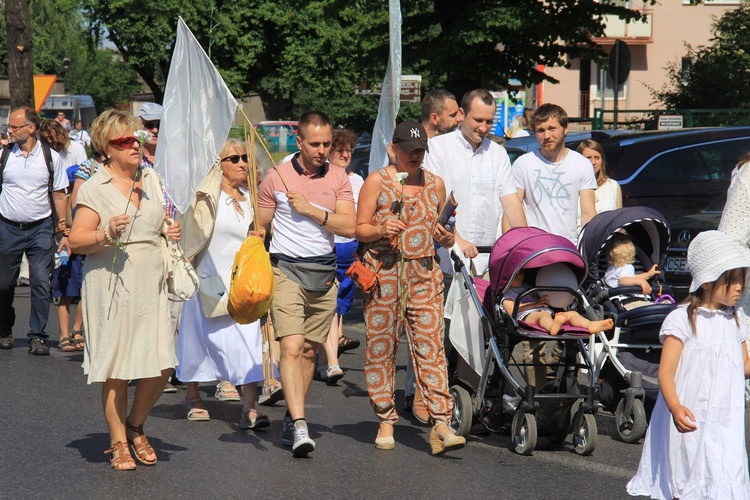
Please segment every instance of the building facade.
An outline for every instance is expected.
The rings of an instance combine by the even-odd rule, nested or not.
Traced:
[[[618,109],[642,110],[656,107],[651,89],[659,90],[668,83],[667,66],[671,63],[687,65],[685,43],[689,44],[695,48],[702,45],[710,45],[715,21],[727,11],[737,7],[742,0],[703,0],[702,4],[692,5],[689,0],[663,0],[653,5],[637,0],[621,2],[632,8],[640,10],[645,16],[645,21],[627,24],[615,17],[607,20],[607,29],[604,37],[596,39],[606,52],[610,52],[616,40],[621,39],[630,47],[631,67],[628,79],[618,90]],[[571,68],[558,67],[545,69],[546,73],[559,80],[558,84],[544,83],[536,86],[536,104],[555,103],[565,108],[571,117],[592,117],[594,108],[612,109],[614,104],[614,84],[603,64],[591,61],[575,59],[570,61]]]

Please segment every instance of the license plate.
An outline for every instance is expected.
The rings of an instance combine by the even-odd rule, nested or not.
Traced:
[[[666,260],[665,271],[670,272],[684,273],[687,272],[687,257],[668,257]]]

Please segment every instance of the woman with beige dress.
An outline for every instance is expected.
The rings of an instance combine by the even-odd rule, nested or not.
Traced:
[[[136,459],[143,465],[155,465],[158,456],[143,432],[143,425],[161,394],[169,377],[177,363],[173,328],[169,315],[163,247],[165,236],[178,241],[182,229],[178,221],[171,224],[165,234],[162,229],[166,213],[158,177],[154,169],[140,169],[141,145],[136,133],[140,127],[136,119],[128,113],[109,109],[92,123],[91,133],[94,149],[107,155],[104,164],[80,189],[77,195],[77,211],[69,239],[73,252],[86,255],[82,292],[83,317],[86,334],[83,368],[89,383],[102,383],[102,404],[111,442],[109,452],[111,467],[117,470],[134,470],[136,464],[130,452],[131,445]],[[137,381],[132,403],[128,412],[128,383]]]

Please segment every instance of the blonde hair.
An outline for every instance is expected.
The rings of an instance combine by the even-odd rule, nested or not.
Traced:
[[[625,265],[631,264],[635,261],[636,251],[634,244],[628,236],[621,234],[615,234],[610,240],[608,244],[607,255],[607,260],[609,264],[617,268],[621,267]]]
[[[133,135],[134,132],[142,128],[137,119],[130,113],[114,109],[110,109],[99,115],[92,123],[90,129],[90,134],[93,148],[104,155],[109,144],[109,140],[115,138],[128,135]]]

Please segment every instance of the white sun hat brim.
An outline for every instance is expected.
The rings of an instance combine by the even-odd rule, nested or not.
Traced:
[[[740,268],[750,268],[750,261],[740,244],[721,231],[712,230],[700,233],[689,245],[687,257],[687,268],[693,278],[689,290],[691,294],[703,284],[716,281],[725,271]]]

